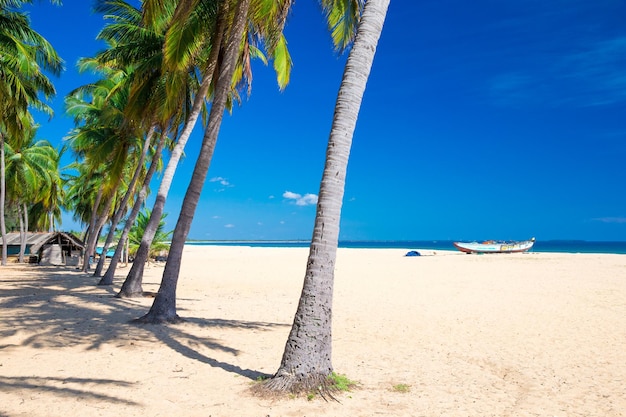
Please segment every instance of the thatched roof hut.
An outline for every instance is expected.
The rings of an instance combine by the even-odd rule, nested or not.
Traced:
[[[28,232],[26,238],[26,246],[25,255],[35,262],[51,265],[70,265],[78,264],[78,259],[83,255],[85,246],[83,242],[71,233],[57,232]],[[9,256],[18,256],[20,252],[21,237],[19,232],[7,233],[7,247]]]

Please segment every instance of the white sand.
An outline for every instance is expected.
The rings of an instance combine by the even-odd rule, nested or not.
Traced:
[[[119,269],[114,288],[96,287],[98,279],[67,268],[12,265],[0,268],[0,417],[11,416],[257,416],[626,416],[626,255],[561,254],[469,255],[437,251],[435,256],[403,257],[407,250],[339,249],[336,269],[333,362],[335,370],[361,383],[361,388],[340,397],[341,403],[302,399],[269,400],[252,397],[247,390],[258,376],[276,372],[302,287],[308,248],[187,247],[178,287],[178,312],[188,322],[170,326],[134,326],[127,322],[146,313],[153,299],[125,300],[113,298],[128,269]],[[146,269],[144,290],[157,291],[163,267],[154,265]],[[410,386],[408,393],[393,390],[399,383]]]

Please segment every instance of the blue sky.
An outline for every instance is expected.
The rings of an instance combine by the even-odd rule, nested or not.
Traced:
[[[504,0],[430,0],[420,1],[392,0],[355,132],[344,201],[340,238],[344,240],[520,239],[534,236],[538,239],[626,240],[626,3],[622,0]],[[316,0],[298,0],[285,30],[294,64],[290,85],[280,93],[272,69],[256,62],[251,96],[224,119],[209,174],[189,237],[196,239],[310,239],[325,151],[345,58],[334,52]],[[57,114],[51,121],[42,118],[39,136],[59,145],[73,123],[63,115],[63,96],[90,78],[76,74],[75,63],[80,56],[91,56],[103,46],[93,40],[103,24],[102,17],[91,14],[91,1],[64,0],[62,8],[42,2],[30,7],[32,26],[51,42],[66,62],[66,71],[54,81],[59,95],[52,104]],[[176,176],[166,207],[168,229],[174,228],[203,132],[197,127]],[[76,228],[66,215],[64,229]]]

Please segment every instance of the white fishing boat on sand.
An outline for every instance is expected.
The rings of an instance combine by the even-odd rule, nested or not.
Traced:
[[[453,242],[455,247],[462,252],[467,253],[510,253],[525,252],[531,249],[536,241],[534,237],[529,240],[523,241],[509,241],[505,242],[499,241],[471,242]]]

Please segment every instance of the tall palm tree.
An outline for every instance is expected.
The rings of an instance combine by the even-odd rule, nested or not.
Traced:
[[[332,301],[334,282],[334,270],[338,241],[341,211],[349,153],[361,103],[390,0],[367,0],[357,28],[356,38],[346,64],[336,103],[326,156],[326,162],[320,186],[314,229],[301,296],[279,369],[274,376],[265,383],[265,388],[276,391],[302,392],[321,389],[324,394],[329,388],[328,378],[333,370],[331,358],[332,348]]]
[[[218,9],[214,0],[197,1],[196,7],[189,1],[179,2],[173,17],[173,22],[166,35],[164,67],[166,71],[179,70],[197,65],[203,77],[191,111],[178,140],[172,152],[158,191],[151,218],[145,232],[136,257],[118,296],[131,297],[143,294],[141,285],[144,266],[157,225],[163,210],[176,167],[189,137],[199,117],[201,106],[214,82],[215,75],[219,70],[219,53],[223,50],[222,42],[233,12],[229,6],[230,1],[223,1]],[[272,1],[262,0],[252,0],[250,10],[252,32],[246,32],[255,42],[249,42],[249,36],[244,36],[244,40],[234,72],[231,90],[226,103],[230,106],[231,94],[238,98],[236,86],[244,82],[251,83],[251,72],[249,64],[250,56],[265,59],[255,45],[262,39],[265,39],[266,49],[272,58],[280,89],[284,88],[289,80],[291,61],[282,31],[291,0]],[[156,2],[145,2],[146,16],[158,16]],[[206,16],[214,16],[215,24],[206,30]],[[203,47],[208,48],[208,56],[201,55],[196,58],[197,52]]]
[[[186,193],[173,236],[172,242],[159,291],[149,312],[138,321],[146,323],[175,322],[179,320],[176,310],[176,289],[181,262],[183,248],[186,240],[204,182],[208,171],[227,101],[240,50],[241,41],[248,18],[248,12],[251,0],[239,0],[235,10],[233,23],[227,40],[223,59],[215,89],[213,101],[209,117],[209,124],[205,132],[199,156],[193,171],[192,179]]]
[[[96,4],[96,11],[104,13],[106,18],[114,21],[105,27],[98,36],[109,44],[111,48],[97,55],[96,60],[106,67],[117,67],[124,65],[133,66],[133,77],[127,112],[130,118],[144,120],[148,123],[156,123],[160,126],[162,135],[167,129],[175,130],[189,110],[188,99],[197,87],[195,68],[188,66],[169,68],[164,62],[168,48],[163,47],[163,34],[168,28],[169,21],[176,10],[177,2],[172,0],[158,2],[155,6],[149,0],[143,4],[145,15],[151,17],[144,20],[140,11],[122,0],[99,0]],[[116,263],[112,262],[100,284],[106,285],[111,283]],[[194,110],[199,115],[206,92],[196,99]],[[127,221],[127,227],[132,224],[138,210],[133,209]],[[134,207],[140,206],[144,193],[140,193]],[[195,24],[207,26],[207,19],[201,21],[196,17]],[[172,156],[168,166],[175,166],[178,159]],[[178,141],[176,147],[181,148],[187,139]],[[159,6],[159,13],[152,13],[153,8]],[[147,189],[147,175],[142,189]],[[152,215],[158,223],[159,215]],[[155,229],[148,228],[147,235]],[[213,19],[208,18],[208,27]],[[203,52],[201,48],[198,52],[201,56]],[[137,261],[134,266],[143,264]],[[177,154],[175,149],[172,155]]]
[[[42,72],[42,68],[54,74],[59,74],[62,68],[62,63],[56,52],[46,40],[31,28],[27,15],[16,11],[19,6],[32,1],[22,0],[0,0],[0,233],[3,239],[1,264],[6,265],[7,254],[6,237],[6,228],[4,219],[5,199],[5,178],[4,143],[8,135],[19,136],[22,127],[32,124],[32,119],[26,114],[29,108],[35,108],[51,114],[51,108],[40,99],[39,94],[43,94],[46,99],[55,94],[54,86]]]
[[[79,126],[68,135],[70,146],[77,157],[84,158],[83,162],[92,168],[87,175],[98,172],[103,174],[91,213],[89,232],[86,245],[85,261],[83,267],[85,273],[89,268],[89,258],[94,254],[99,232],[109,217],[118,193],[128,170],[129,156],[138,136],[134,124],[128,121],[123,112],[127,102],[128,90],[125,81],[127,75],[125,71],[103,71],[104,77],[94,83],[77,89],[66,98],[67,112],[72,115]],[[104,206],[99,206],[102,200]]]

